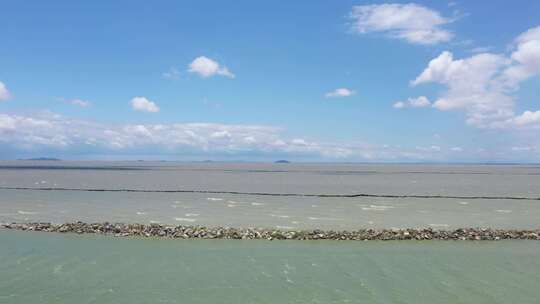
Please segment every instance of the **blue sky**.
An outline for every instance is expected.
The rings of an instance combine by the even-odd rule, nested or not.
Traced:
[[[540,162],[540,3],[535,1],[490,1],[489,5],[476,1],[391,2],[369,1],[295,1],[291,3],[272,1],[202,1],[192,2],[162,1],[155,3],[144,1],[2,1],[0,18],[0,158],[54,156],[69,159],[176,159],[183,160],[220,159],[269,160],[284,158],[301,161],[505,161]]]

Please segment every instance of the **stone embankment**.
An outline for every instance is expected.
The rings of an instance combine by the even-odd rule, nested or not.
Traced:
[[[75,222],[62,224],[42,223],[8,223],[0,224],[0,228],[27,231],[36,231],[66,233],[114,235],[120,237],[151,237],[193,239],[253,239],[276,240],[402,240],[486,240],[494,241],[506,239],[535,240],[540,240],[540,229],[532,230],[521,230],[478,228],[463,228],[452,230],[440,230],[428,228],[424,229],[365,229],[346,231],[318,230],[308,230],[286,231],[273,229],[253,228],[208,227],[200,226],[172,226],[156,224],[150,224],[96,223]]]

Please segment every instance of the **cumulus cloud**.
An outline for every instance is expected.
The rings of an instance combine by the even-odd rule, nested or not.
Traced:
[[[509,121],[512,125],[521,126],[531,126],[535,127],[540,128],[540,110],[538,111],[526,111],[520,115],[518,115],[514,117]]]
[[[148,112],[155,113],[160,111],[160,108],[152,101],[151,101],[144,97],[134,97],[130,102],[132,106],[132,108],[136,111]]]
[[[195,73],[199,75],[204,78],[206,78],[217,75],[233,78],[236,76],[229,71],[227,67],[221,65],[217,62],[209,58],[204,56],[200,56],[195,59],[190,63],[188,71],[192,73]]]
[[[533,147],[527,142],[512,142],[497,151],[481,149],[454,147],[444,147],[433,145],[404,147],[393,145],[376,145],[360,142],[331,142],[317,141],[298,136],[288,137],[283,129],[272,126],[209,123],[121,124],[104,123],[70,118],[50,112],[31,115],[0,114],[0,157],[19,157],[20,154],[37,156],[46,154],[63,155],[83,158],[87,155],[107,155],[108,157],[138,155],[161,157],[165,155],[174,155],[181,159],[194,155],[201,157],[205,155],[237,159],[245,157],[278,158],[343,160],[376,161],[443,161],[468,159],[486,161],[493,157],[504,158],[509,161],[514,157],[522,157],[523,149],[510,149],[510,147]],[[532,160],[539,155],[530,155]]]
[[[407,107],[413,107],[417,108],[422,107],[427,107],[431,106],[431,102],[424,96],[420,96],[415,98],[408,98],[407,102],[401,101],[399,101],[393,104],[393,107],[399,109]]]
[[[333,91],[327,93],[324,95],[328,98],[337,97],[348,97],[356,94],[357,93],[353,90],[346,88],[338,88]]]
[[[406,107],[406,103],[401,101],[399,101],[393,104],[393,106],[394,108],[399,109]]]
[[[341,158],[362,154],[361,147],[345,147],[340,145],[310,141],[303,138],[287,139],[282,134],[282,129],[270,126],[248,125],[233,125],[213,123],[136,124],[115,125],[72,119],[52,113],[46,113],[38,116],[31,116],[0,114],[0,146],[7,146],[23,150],[37,150],[45,148],[60,150],[94,150],[110,153],[129,151],[146,148],[155,153],[170,151],[193,151],[198,154],[211,153],[219,153],[230,154],[243,153],[308,155],[320,157]]]
[[[352,27],[352,31],[362,34],[373,32],[380,32],[388,34],[391,37],[405,40],[410,43],[427,45],[450,41],[454,37],[453,33],[448,30],[441,28],[445,25],[452,22],[453,20],[442,16],[439,12],[417,4],[409,3],[411,4],[391,4],[369,5],[354,6],[349,17],[353,20]]]
[[[316,141],[301,137],[287,137],[283,129],[272,126],[250,125],[239,125],[212,123],[127,124],[110,124],[70,118],[52,113],[47,112],[35,115],[0,114],[0,156],[10,151],[16,151],[20,153],[35,153],[39,155],[49,153],[70,155],[72,153],[83,158],[85,154],[112,155],[127,155],[138,153],[145,155],[160,155],[165,154],[182,156],[191,154],[201,156],[206,154],[237,157],[241,155],[257,155],[265,157],[289,157],[309,159],[346,160],[360,160],[364,161],[377,160],[444,160],[449,152],[438,146],[404,148],[386,145],[382,146],[359,142],[328,142]]]
[[[511,59],[513,60],[514,64],[505,71],[503,77],[507,85],[515,87],[522,81],[536,75],[540,74],[540,25],[523,33],[516,38],[514,42],[514,50],[511,55]]]
[[[540,27],[536,27],[522,34],[515,40],[513,50],[510,55],[506,55],[487,53],[481,53],[462,59],[454,59],[453,54],[447,51],[430,61],[428,65],[420,75],[410,83],[414,86],[430,82],[443,84],[446,88],[434,102],[433,107],[442,111],[461,110],[466,113],[468,124],[482,128],[497,128],[518,127],[537,124],[537,112],[527,111],[516,117],[515,110],[516,99],[513,93],[519,88],[519,84],[530,77],[540,74]]]
[[[3,101],[5,101],[11,98],[11,95],[6,85],[2,82],[0,82],[0,102]]]

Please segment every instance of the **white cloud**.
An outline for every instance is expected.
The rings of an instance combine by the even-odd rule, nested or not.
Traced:
[[[68,100],[68,104],[69,103],[76,106],[83,107],[89,107],[91,104],[91,102],[80,99],[70,99],[72,100]]]
[[[132,124],[109,124],[68,118],[54,113],[47,112],[39,115],[30,116],[22,115],[0,114],[0,156],[8,150],[42,153],[41,151],[50,151],[69,154],[72,150],[80,157],[80,151],[90,154],[109,155],[128,155],[135,153],[146,155],[172,154],[181,156],[190,154],[199,156],[207,154],[218,155],[265,155],[269,157],[297,157],[310,159],[393,160],[405,160],[442,159],[445,155],[438,146],[404,149],[392,146],[377,146],[364,143],[332,143],[315,141],[300,137],[285,137],[283,129],[271,126],[247,125],[233,125],[213,123]]]
[[[217,75],[224,76],[231,78],[235,78],[235,75],[229,71],[227,67],[221,65],[217,62],[209,58],[204,56],[200,56],[195,59],[190,63],[188,71],[192,73],[196,73],[205,78]]]
[[[11,98],[11,95],[6,85],[2,82],[0,82],[0,102],[3,101],[5,101]]]
[[[316,141],[301,137],[288,137],[283,129],[271,126],[249,125],[236,125],[213,123],[123,124],[103,123],[69,118],[49,112],[33,115],[0,114],[0,157],[20,157],[17,155],[43,155],[48,154],[72,156],[83,158],[98,155],[109,157],[134,155],[164,159],[171,155],[182,158],[192,155],[196,157],[211,157],[237,159],[260,157],[267,159],[287,158],[311,160],[323,159],[332,160],[350,160],[369,161],[373,160],[396,161],[442,161],[468,159],[486,161],[493,157],[524,159],[520,151],[509,147],[534,147],[528,141],[508,143],[497,151],[475,147],[464,149],[457,147],[445,149],[437,145],[404,147],[393,145],[375,145],[359,142],[326,142]],[[537,154],[532,154],[527,157],[534,161]]]
[[[430,61],[428,66],[411,84],[416,85],[432,82],[443,84],[448,88],[433,104],[434,108],[444,111],[453,110],[464,110],[467,115],[467,122],[472,125],[483,127],[488,127],[494,122],[508,119],[513,116],[514,101],[494,79],[498,76],[502,68],[508,65],[508,60],[500,55],[485,53],[475,55],[465,59],[454,60],[452,53],[446,51],[436,58]]]
[[[393,104],[394,109],[395,108],[400,109],[406,107],[406,104],[403,102],[401,101],[399,101]]]
[[[67,150],[71,148],[86,150],[96,150],[109,153],[138,150],[146,148],[153,153],[162,153],[168,151],[193,151],[197,154],[208,153],[215,153],[232,154],[243,153],[309,155],[320,157],[341,158],[353,155],[360,155],[362,151],[354,152],[353,149],[363,149],[359,147],[351,148],[330,144],[310,141],[300,138],[289,139],[282,137],[280,128],[269,126],[247,125],[232,125],[212,123],[137,124],[116,125],[96,123],[87,121],[70,119],[53,113],[46,113],[36,117],[17,115],[0,114],[0,147],[8,146],[24,150],[54,149]]]
[[[133,109],[137,111],[150,112],[154,113],[160,111],[160,108],[152,101],[151,101],[144,97],[134,97],[130,102],[132,106]]]
[[[410,98],[409,97],[408,102],[411,107],[429,107],[431,104],[429,100],[424,96],[419,96],[421,97],[414,98]]]
[[[536,75],[540,74],[540,25],[527,31],[518,36],[514,43],[514,50],[511,55],[511,58],[515,64],[504,71],[503,77],[507,85],[514,87],[518,85],[522,81]]]
[[[423,96],[418,96],[420,97],[412,98],[408,98],[407,102],[399,101],[393,104],[393,107],[399,109],[407,107],[413,107],[417,108],[422,107],[429,107],[431,104],[427,97]]]
[[[338,88],[334,90],[334,91],[326,93],[325,95],[327,98],[336,97],[349,97],[355,95],[356,93],[355,91],[347,88]]]
[[[540,127],[540,110],[538,111],[526,111],[520,115],[516,116],[510,120],[509,119],[509,124],[522,127],[525,126]]]
[[[513,51],[509,56],[489,53],[480,53],[464,59],[454,59],[452,53],[445,51],[431,61],[425,69],[411,84],[415,86],[420,84],[434,82],[446,86],[447,90],[443,92],[433,104],[434,108],[444,111],[453,110],[463,110],[466,114],[468,124],[482,128],[501,128],[530,126],[537,123],[537,112],[525,111],[522,115],[516,116],[515,111],[516,98],[513,93],[519,89],[519,84],[529,78],[540,74],[540,27],[536,27],[522,34],[515,40]]]
[[[394,38],[403,39],[411,43],[418,44],[435,44],[450,41],[454,36],[452,32],[441,28],[444,25],[452,22],[453,20],[443,17],[439,12],[417,4],[409,3],[411,4],[391,4],[369,5],[354,6],[350,15],[353,20],[352,30],[358,33],[383,32]]]

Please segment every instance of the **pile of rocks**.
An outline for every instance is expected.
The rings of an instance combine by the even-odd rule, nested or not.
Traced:
[[[41,223],[12,223],[0,224],[0,228],[28,231],[36,231],[87,234],[103,234],[124,237],[131,236],[177,238],[187,239],[191,238],[208,239],[254,239],[277,240],[486,240],[519,239],[540,240],[540,229],[534,230],[512,230],[481,228],[462,228],[454,230],[438,230],[429,228],[423,229],[365,229],[346,231],[316,230],[281,231],[283,230],[256,228],[242,228],[191,226],[171,226],[156,224],[150,224],[100,223],[93,223],[76,222],[63,224]]]

